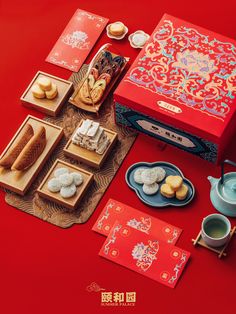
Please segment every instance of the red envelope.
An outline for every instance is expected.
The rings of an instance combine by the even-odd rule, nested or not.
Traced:
[[[101,213],[99,217],[93,227],[92,230],[102,234],[106,236],[108,235],[116,220],[125,225],[129,226],[142,232],[148,234],[150,234],[170,244],[175,244],[177,241],[182,231],[181,229],[149,215],[142,212],[127,205],[112,199],[110,199]]]
[[[146,234],[122,224],[117,221],[111,230],[102,248],[99,253],[99,255],[146,276],[159,282],[169,287],[174,288],[190,256],[190,253],[160,240],[155,236]]]
[[[46,59],[49,62],[68,69],[72,71],[77,72],[80,68],[107,24],[109,19],[78,9],[73,16],[53,48]]]

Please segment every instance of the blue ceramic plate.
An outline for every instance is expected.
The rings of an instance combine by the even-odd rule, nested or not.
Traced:
[[[126,175],[126,181],[130,188],[134,190],[141,201],[142,201],[148,205],[155,207],[178,206],[184,206],[191,202],[195,194],[195,190],[193,184],[187,179],[183,175],[179,168],[172,164],[167,162],[160,161],[152,163],[145,162],[141,162],[134,164],[127,170]],[[143,192],[141,184],[137,184],[134,180],[134,173],[139,167],[146,168],[158,167],[156,166],[164,168],[166,172],[166,176],[173,175],[178,175],[183,178],[184,184],[188,186],[188,193],[187,197],[183,200],[179,200],[175,198],[168,199],[161,195],[160,190],[161,185],[165,182],[165,179],[159,183],[159,189],[157,193],[153,195],[147,195]]]

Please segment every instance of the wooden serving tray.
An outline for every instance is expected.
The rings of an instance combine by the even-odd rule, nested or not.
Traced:
[[[29,189],[23,197],[22,196],[7,190],[5,195],[5,199],[8,204],[23,212],[34,216],[40,219],[44,222],[50,223],[62,228],[68,228],[75,224],[85,223],[90,218],[122,163],[138,135],[133,131],[121,126],[114,124],[114,110],[112,97],[109,95],[101,109],[101,116],[94,116],[94,120],[104,125],[109,129],[114,130],[118,135],[118,139],[117,143],[112,150],[112,155],[108,156],[102,168],[98,170],[84,164],[83,168],[87,171],[95,173],[93,182],[80,202],[76,210],[71,210],[63,206],[39,196],[36,191],[56,160],[59,159],[73,164],[80,167],[80,163],[73,159],[68,159],[64,154],[63,150],[82,118],[83,119],[91,119],[91,114],[78,109],[74,106],[68,103],[65,104],[57,117],[45,117],[45,122],[53,123],[63,128],[65,134],[54,150]],[[73,73],[70,79],[77,86],[79,82],[84,76],[87,71],[87,65],[83,65],[78,73]]]
[[[0,175],[0,186],[8,189],[21,195],[24,195],[40,171],[53,150],[57,145],[63,135],[63,130],[62,128],[37,118],[33,116],[29,115],[22,124],[0,157],[0,159],[3,157],[21,133],[24,127],[28,122],[33,127],[34,131],[41,125],[45,127],[46,131],[46,137],[47,141],[46,146],[44,150],[35,163],[28,169],[24,171],[13,171],[6,169],[1,168]]]
[[[28,107],[35,109],[44,113],[51,116],[56,116],[60,110],[62,106],[69,97],[72,92],[73,88],[73,83],[69,81],[60,78],[43,72],[39,70],[25,91],[21,97],[22,104]],[[58,93],[58,94],[54,99],[50,100],[46,98],[42,99],[38,99],[34,97],[31,91],[31,88],[41,76],[43,76],[48,77],[51,81],[57,85]]]
[[[192,239],[193,245],[195,246],[199,245],[218,254],[219,259],[220,258],[225,256],[228,254],[225,251],[233,237],[236,233],[236,226],[235,226],[231,229],[230,236],[230,237],[227,243],[224,245],[220,247],[210,247],[210,246],[206,244],[201,235],[201,230],[199,233],[196,239]]]
[[[110,140],[110,144],[108,146],[106,150],[102,155],[98,154],[94,151],[90,151],[85,148],[81,147],[77,145],[72,142],[72,136],[70,139],[67,143],[63,150],[64,154],[69,157],[70,157],[79,161],[81,161],[90,166],[97,168],[97,169],[101,168],[105,160],[108,156],[116,142],[118,137],[117,133],[108,129],[104,128],[104,130],[106,134]],[[74,134],[79,126],[80,127],[84,120],[82,119],[76,128]]]
[[[80,201],[86,192],[93,180],[93,174],[83,169],[58,159],[57,159],[42,182],[37,190],[38,194],[43,197],[60,205],[62,205],[70,209],[75,210],[77,207]],[[66,199],[62,198],[59,192],[57,193],[53,193],[48,190],[47,185],[48,181],[54,177],[53,173],[56,169],[60,168],[63,167],[68,168],[69,172],[77,172],[82,174],[84,181],[81,185],[77,187],[77,191],[75,195],[73,197]]]
[[[89,112],[98,113],[99,110],[101,106],[113,87],[119,78],[121,74],[126,66],[128,61],[129,61],[129,58],[125,57],[126,62],[125,62],[117,76],[111,80],[111,81],[106,88],[102,98],[100,102],[96,103],[93,107],[93,105],[88,105],[82,102],[79,97],[79,93],[82,83],[83,85],[84,79],[81,80],[81,83],[79,83],[75,90],[73,94],[69,99],[69,102],[79,108]],[[119,56],[116,54],[112,53],[112,57]]]

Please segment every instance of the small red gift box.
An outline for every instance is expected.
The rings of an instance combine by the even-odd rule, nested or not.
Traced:
[[[186,151],[197,155],[209,161],[216,162],[220,160],[223,152],[232,137],[236,127],[236,121],[235,117],[236,105],[235,97],[236,93],[236,58],[235,51],[236,41],[225,37],[168,15],[164,15],[149,40],[136,59],[114,94],[114,98],[116,117],[116,122],[172,144]]]

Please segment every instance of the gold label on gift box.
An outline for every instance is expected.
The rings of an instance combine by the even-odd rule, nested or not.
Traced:
[[[163,108],[175,113],[182,113],[182,110],[178,107],[163,101],[158,101],[157,103],[159,107]]]

